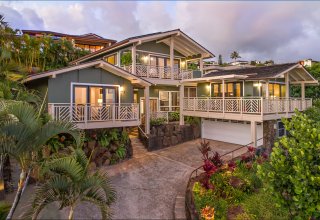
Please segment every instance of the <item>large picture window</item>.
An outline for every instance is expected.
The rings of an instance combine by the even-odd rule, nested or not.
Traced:
[[[270,83],[269,86],[269,96],[272,98],[281,97],[285,97],[285,85],[280,84],[276,84]]]
[[[232,82],[234,83],[225,83],[225,97],[241,97],[242,95],[242,84],[237,82]],[[216,97],[222,97],[222,84],[220,83],[213,83],[211,86],[211,96]]]
[[[76,105],[80,105],[89,104],[92,106],[101,106],[104,104],[113,103],[117,103],[118,101],[118,87],[114,86],[106,86],[84,85],[74,85],[73,96],[73,101]]]
[[[179,97],[179,92],[177,91],[159,91],[159,95],[160,111],[178,111],[179,109],[180,102]]]

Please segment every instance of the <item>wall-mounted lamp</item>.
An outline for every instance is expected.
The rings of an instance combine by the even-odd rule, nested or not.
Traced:
[[[142,59],[144,63],[147,63],[149,59],[149,57],[147,56],[143,56]]]
[[[121,85],[119,89],[120,93],[124,93],[124,87],[122,86]]]

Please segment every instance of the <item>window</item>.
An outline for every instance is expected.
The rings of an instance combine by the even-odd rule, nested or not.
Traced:
[[[281,137],[287,134],[286,133],[286,132],[283,122],[279,121],[277,121],[277,137]]]
[[[185,87],[184,90],[184,97],[190,98],[191,97],[197,97],[197,88],[195,87]]]
[[[269,95],[271,98],[276,97],[285,97],[285,91],[286,93],[285,85],[279,84],[270,83],[269,86]]]
[[[180,102],[179,97],[179,92],[175,91],[159,91],[159,95],[160,111],[178,111],[179,109]]]
[[[111,64],[116,65],[117,65],[117,58],[116,54],[112,54],[114,55],[111,55],[107,57],[106,56],[106,61]]]
[[[93,106],[102,106],[103,104],[112,103],[117,103],[118,101],[118,88],[115,86],[104,86],[84,85],[75,85],[74,88],[73,102],[78,105],[80,104],[83,105],[88,103]]]
[[[242,84],[240,83],[225,83],[225,97],[241,97],[242,93]],[[212,92],[211,96],[218,97],[222,97],[222,84],[220,83],[215,83],[211,85]]]

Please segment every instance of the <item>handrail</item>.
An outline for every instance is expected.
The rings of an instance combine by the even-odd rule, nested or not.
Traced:
[[[146,134],[140,126],[138,126],[138,128],[147,139],[149,139],[148,135]]]
[[[252,144],[255,142],[251,142],[245,145],[242,145],[242,146],[229,152],[222,155],[219,157],[222,157],[234,152],[243,148],[248,147],[248,145]],[[265,137],[262,137],[258,139],[257,138],[256,142],[263,139]],[[232,156],[232,158],[231,161],[233,158]]]

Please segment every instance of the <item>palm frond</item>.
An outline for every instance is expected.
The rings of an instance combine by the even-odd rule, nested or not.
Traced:
[[[7,110],[7,114],[10,115],[14,116],[18,121],[28,127],[29,127],[29,129],[33,130],[39,127],[40,126],[39,121],[38,119],[37,121],[37,116],[35,111],[33,107],[27,103],[17,102],[9,105],[8,104]]]
[[[59,134],[68,134],[72,136],[75,140],[78,146],[79,145],[81,144],[81,134],[79,130],[74,123],[62,121],[49,121],[49,122],[42,126],[40,130],[38,132],[37,137],[34,141],[34,145],[35,147],[44,145],[49,139]]]

